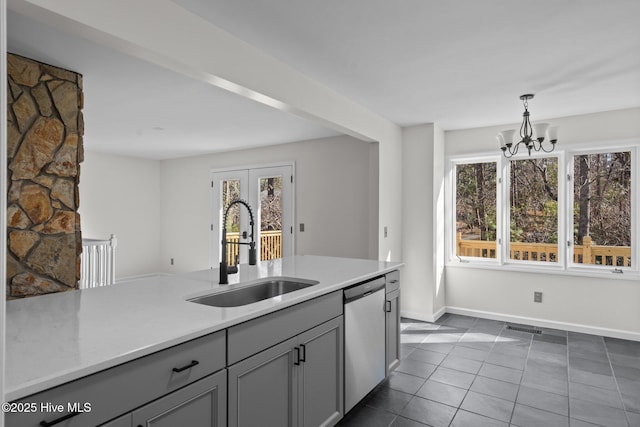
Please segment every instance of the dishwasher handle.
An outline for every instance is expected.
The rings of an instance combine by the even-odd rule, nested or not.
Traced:
[[[358,284],[344,290],[344,303],[346,304],[361,298],[385,288],[386,282],[385,277],[380,277],[373,280]]]

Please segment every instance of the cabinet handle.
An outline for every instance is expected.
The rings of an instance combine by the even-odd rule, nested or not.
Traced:
[[[49,422],[45,421],[42,421],[38,424],[42,427],[49,427],[60,423],[71,418],[76,416],[80,414],[80,412],[72,412],[68,414]]]
[[[294,365],[300,365],[300,348],[298,347],[294,347],[294,353],[295,351],[294,360]]]
[[[301,344],[300,346],[301,350],[301,354],[300,361],[302,362],[306,362],[306,346],[305,344]]]
[[[391,312],[392,310],[391,302],[390,300],[386,300],[385,303],[385,312]]]
[[[178,373],[193,367],[199,364],[200,363],[196,360],[194,360],[189,364],[179,368],[173,368],[172,371]]]

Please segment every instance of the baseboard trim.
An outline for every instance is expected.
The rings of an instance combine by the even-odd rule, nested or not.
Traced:
[[[525,324],[534,326],[565,330],[574,332],[598,335],[636,341],[640,341],[640,333],[631,331],[607,328],[566,322],[554,321],[536,318],[476,310],[458,307],[446,306],[446,312],[449,313],[463,315],[494,320],[504,321]]]
[[[440,317],[446,313],[446,307],[442,307],[432,315],[425,315],[424,313],[420,313],[407,311],[401,311],[400,313],[401,317],[422,321],[429,322],[433,322],[437,321]]]

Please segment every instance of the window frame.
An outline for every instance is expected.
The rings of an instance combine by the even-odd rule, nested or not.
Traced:
[[[587,143],[565,145],[561,151],[557,149],[551,153],[535,153],[529,157],[526,152],[522,155],[506,158],[500,153],[481,152],[474,154],[448,156],[445,177],[446,204],[445,209],[445,227],[446,233],[445,246],[447,266],[554,274],[633,280],[640,278],[639,260],[640,252],[637,247],[640,243],[640,213],[637,204],[640,200],[640,179],[638,172],[640,145],[640,139],[632,139],[606,142],[598,141]],[[573,259],[573,202],[574,194],[573,183],[574,175],[573,164],[575,155],[622,152],[631,151],[631,267],[605,266],[575,263]],[[511,160],[522,160],[530,158],[558,158],[558,263],[523,260],[513,260],[509,258],[510,226],[510,194],[509,169]],[[466,256],[457,256],[456,251],[456,166],[461,164],[486,163],[496,161],[496,247],[496,258],[486,258]],[[613,274],[615,269],[620,269],[624,274]],[[571,241],[571,245],[567,246],[567,241]]]
[[[571,241],[571,246],[566,242],[567,250],[567,270],[578,272],[598,272],[605,271],[610,273],[619,268],[624,273],[615,275],[634,274],[640,274],[638,270],[638,254],[636,246],[640,240],[638,238],[638,210],[636,206],[638,199],[638,187],[637,170],[638,166],[637,153],[637,146],[629,145],[612,145],[606,147],[602,146],[594,147],[587,147],[583,149],[574,149],[568,152],[565,166],[567,171],[571,171],[566,174],[572,178],[567,179],[567,189],[566,206],[567,212],[572,212],[574,199],[574,179],[573,160],[575,156],[595,154],[601,154],[627,151],[631,153],[631,198],[630,202],[631,206],[631,230],[630,234],[631,240],[631,267],[621,266],[597,266],[590,264],[578,263],[574,262],[574,254],[573,233],[567,233],[565,237],[567,241]],[[574,218],[572,214],[567,220],[568,230],[573,230],[574,224]]]

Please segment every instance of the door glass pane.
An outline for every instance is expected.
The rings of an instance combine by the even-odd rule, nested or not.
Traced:
[[[538,159],[512,160],[510,164],[510,259],[543,262],[558,262],[558,163],[557,158],[542,158]]]
[[[282,257],[282,176],[273,176],[259,179],[260,196],[260,260],[267,260]]]
[[[456,255],[489,258],[496,258],[496,162],[487,162],[486,163],[456,164]]]
[[[574,156],[574,198],[573,202],[574,228],[574,263],[609,266],[631,266],[631,152],[624,152],[602,153]]]
[[[231,243],[227,247],[227,265],[235,265],[239,255],[239,245],[238,245],[240,233],[240,218],[241,212],[239,203],[233,206],[232,206],[227,215],[227,223],[224,225],[227,232],[227,241]],[[240,198],[240,180],[221,180],[222,214],[224,214],[228,205],[234,200]]]

